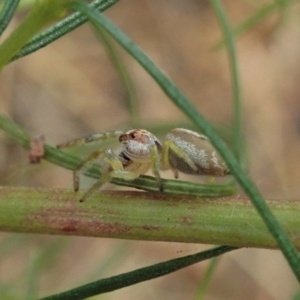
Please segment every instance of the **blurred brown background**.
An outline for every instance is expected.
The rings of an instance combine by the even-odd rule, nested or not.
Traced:
[[[126,107],[126,93],[115,70],[104,49],[98,41],[89,25],[85,25],[45,48],[6,67],[1,75],[0,88],[0,111],[31,132],[33,136],[43,133],[48,143],[54,145],[86,134],[114,129],[122,129],[130,123],[130,116]],[[297,2],[290,7],[284,22],[279,24],[280,16],[276,12],[236,42],[243,90],[244,131],[248,149],[250,175],[267,198],[300,198],[299,170],[300,135],[300,35],[299,6]],[[205,1],[154,0],[142,1],[122,0],[105,13],[119,26],[172,78],[206,118],[217,124],[230,125],[232,114],[232,89],[227,57],[224,47],[217,51],[211,50],[222,35],[211,7]],[[141,242],[86,238],[65,238],[33,235],[25,237],[20,249],[13,249],[0,267],[0,284],[18,286],[20,296],[28,287],[24,278],[20,281],[15,280],[29,268],[32,257],[40,257],[47,246],[63,241],[64,246],[49,265],[39,272],[38,290],[40,296],[65,290],[102,277],[106,277],[205,249],[207,246],[169,243]],[[285,260],[279,251],[244,249],[226,255],[222,258],[205,299],[291,299],[297,289],[297,283]],[[0,172],[2,185],[72,188],[71,172],[45,162],[40,165],[28,165],[27,152],[1,134]],[[118,52],[134,82],[138,103],[139,117],[143,124],[163,124],[187,121],[185,116],[174,106],[150,77],[134,60],[118,47]],[[199,284],[208,264],[202,263],[168,276],[102,296],[101,299],[194,299]],[[260,7],[251,1],[226,1],[225,6],[232,24],[238,24]],[[22,19],[19,15],[10,27],[10,31]],[[10,235],[2,234],[2,240],[10,239]],[[91,182],[86,180],[84,185],[88,186]]]

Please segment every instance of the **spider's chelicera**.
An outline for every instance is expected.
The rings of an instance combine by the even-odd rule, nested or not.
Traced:
[[[178,172],[195,175],[225,176],[229,174],[229,170],[223,160],[214,148],[207,137],[196,132],[187,129],[177,128],[169,132],[162,143],[149,131],[142,129],[136,129],[128,131],[125,133],[118,131],[100,134],[95,134],[58,145],[57,148],[62,148],[113,138],[119,137],[119,141],[122,145],[121,153],[117,154],[111,149],[101,149],[93,153],[89,156],[81,163],[77,167],[73,172],[74,187],[75,191],[79,191],[79,173],[90,163],[99,157],[103,156],[108,165],[107,170],[103,172],[101,178],[81,197],[80,201],[82,202],[105,183],[114,178],[120,178],[126,180],[133,180],[151,169],[157,181],[159,190],[163,190],[160,174],[160,171],[171,170],[174,174],[175,178],[178,178]]]

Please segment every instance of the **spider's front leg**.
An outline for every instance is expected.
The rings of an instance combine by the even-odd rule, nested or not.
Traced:
[[[101,177],[83,196],[80,200],[82,202],[88,197],[96,190],[100,188],[103,184],[109,181],[115,177],[127,180],[132,180],[138,177],[141,174],[136,174],[133,169],[132,172],[124,170],[124,165],[126,168],[127,161],[122,161],[122,157],[117,156],[111,149],[105,150],[106,149],[101,149],[97,151],[92,153],[73,170],[73,180],[74,190],[77,191],[79,190],[79,177],[80,173],[86,169],[89,164],[101,156],[104,156],[104,160],[108,163],[108,167],[107,171],[103,173]],[[114,132],[109,132],[94,134],[77,139],[72,140],[58,145],[56,147],[60,149],[75,146],[111,139],[118,137],[124,132],[120,131],[112,131]]]
[[[83,202],[89,197],[104,184],[110,181],[114,178],[118,178],[126,180],[133,180],[138,177],[140,176],[140,174],[124,170],[123,164],[122,163],[119,157],[110,149],[106,149],[108,150],[102,150],[102,154],[101,152],[98,156],[97,154],[101,151],[96,152],[95,156],[99,157],[99,155],[103,155],[104,153],[104,159],[108,164],[109,166],[108,171],[102,173],[102,175],[86,193],[81,197],[79,201]],[[94,155],[92,154],[90,157],[81,164],[85,165],[91,161],[92,160],[87,160]],[[74,181],[75,183],[75,178]]]
[[[105,155],[105,149],[101,149],[92,153],[77,166],[73,171],[73,186],[75,191],[77,192],[79,189],[79,183],[80,173],[84,172],[88,167],[89,164],[94,161],[98,158],[104,155]]]
[[[108,132],[92,134],[81,138],[76,139],[57,145],[57,148],[60,149],[76,146],[92,143],[107,140],[109,140],[117,137],[124,132],[120,131],[111,131],[113,132]],[[94,152],[90,155],[73,170],[73,182],[74,190],[77,191],[79,190],[79,175],[80,171],[84,170],[91,162],[95,160],[99,157],[105,154],[105,150],[101,149],[101,150]]]

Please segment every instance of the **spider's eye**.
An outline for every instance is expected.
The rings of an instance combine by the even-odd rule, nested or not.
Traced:
[[[135,137],[135,133],[131,133],[130,136],[133,140]]]

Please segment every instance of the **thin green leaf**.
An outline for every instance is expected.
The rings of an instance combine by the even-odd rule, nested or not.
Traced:
[[[243,126],[242,117],[242,96],[240,78],[234,41],[234,37],[231,29],[226,15],[223,10],[221,5],[216,5],[217,2],[211,1],[212,5],[223,32],[229,60],[229,67],[230,65],[232,84],[234,109],[233,132],[233,151],[238,161],[241,163],[243,157],[244,149],[242,139]]]
[[[30,12],[21,23],[8,37],[0,46],[0,71],[11,59],[28,41],[31,38],[37,33],[46,25],[51,22],[56,20],[60,17],[66,13],[66,9],[69,7],[72,0],[49,0],[45,1],[37,1],[33,8]]]
[[[6,0],[4,4],[3,8],[0,14],[0,37],[8,25],[12,18],[18,5],[20,1],[21,0]]]
[[[93,280],[96,278],[102,277],[105,272],[111,272],[114,268],[118,268],[122,264],[126,263],[126,260],[133,250],[133,248],[129,246],[130,244],[126,242],[123,242],[122,244],[117,247],[112,247],[112,249],[103,259],[99,265],[95,266],[95,268],[92,273],[87,276],[90,279],[87,281]]]
[[[29,238],[27,236],[19,234],[20,235],[15,234],[14,235],[10,235],[3,239],[0,243],[0,262],[6,259],[6,256],[14,251],[16,250],[14,249],[19,249],[20,247],[25,245]]]
[[[130,116],[130,125],[134,128],[136,124],[139,124],[140,120],[139,121],[138,103],[136,94],[134,84],[132,79],[115,48],[109,37],[97,23],[94,27],[98,36],[106,50],[117,72],[126,92],[126,103]]]
[[[11,62],[25,56],[30,54],[44,47],[66,34],[77,28],[83,24],[88,21],[88,18],[78,12],[71,15],[53,26],[42,33],[32,38],[17,54],[12,57]],[[110,7],[120,0],[95,0],[90,5],[94,8],[102,12]]]
[[[264,5],[243,21],[238,25],[233,28],[233,33],[236,39],[243,35],[247,32],[251,30],[261,22],[273,14],[278,11],[279,12],[281,11],[282,16],[281,19],[285,19],[285,16],[288,9],[294,0],[285,0],[281,1],[275,1],[272,3]],[[215,44],[212,48],[215,50],[219,49],[220,47],[224,45],[225,40],[221,39],[220,41]]]
[[[293,300],[300,300],[300,288],[295,294],[292,299]]]
[[[279,0],[278,2],[279,8],[278,10],[279,14],[279,18],[275,27],[273,31],[273,34],[289,20],[290,13],[293,0]]]
[[[194,298],[196,300],[200,300],[205,299],[209,285],[216,270],[216,268],[220,258],[219,257],[216,257],[212,258],[208,267],[202,279],[198,289]]]
[[[56,258],[61,254],[61,250],[67,245],[68,241],[65,237],[59,237],[53,241],[48,244],[46,244],[42,251],[40,251],[31,255],[30,260],[28,271],[26,275],[27,281],[27,288],[26,299],[31,300],[37,298],[39,282],[41,271],[45,272],[47,269],[52,268]]]
[[[219,247],[204,251],[196,254],[174,259],[147,267],[138,269],[130,272],[104,279],[85,285],[63,293],[43,298],[40,300],[78,300],[108,292],[136,284],[145,281],[160,277],[171,273],[191,265],[210,258],[221,255],[227,252],[237,249],[238,248],[227,246],[221,246]]]
[[[37,280],[39,272],[38,271],[38,267],[36,263],[37,259],[37,255],[34,253],[35,254],[31,254],[29,264],[29,269],[26,275],[27,283],[27,289],[26,293],[25,300],[29,300],[36,299],[37,297]]]
[[[253,28],[254,27],[259,23],[266,19],[267,17],[273,13],[278,9],[278,5],[276,3],[272,3],[264,6],[258,10],[249,17],[243,21],[233,29],[234,36],[237,38]],[[225,41],[224,39],[221,39],[221,41],[217,42],[213,47],[214,50],[216,50],[223,46]]]
[[[266,5],[265,5],[248,18],[244,20],[241,24],[236,27],[235,27],[233,31],[236,37],[237,37],[244,34],[248,31],[252,29],[259,23],[266,19],[269,16],[277,10],[278,6],[274,3]]]

